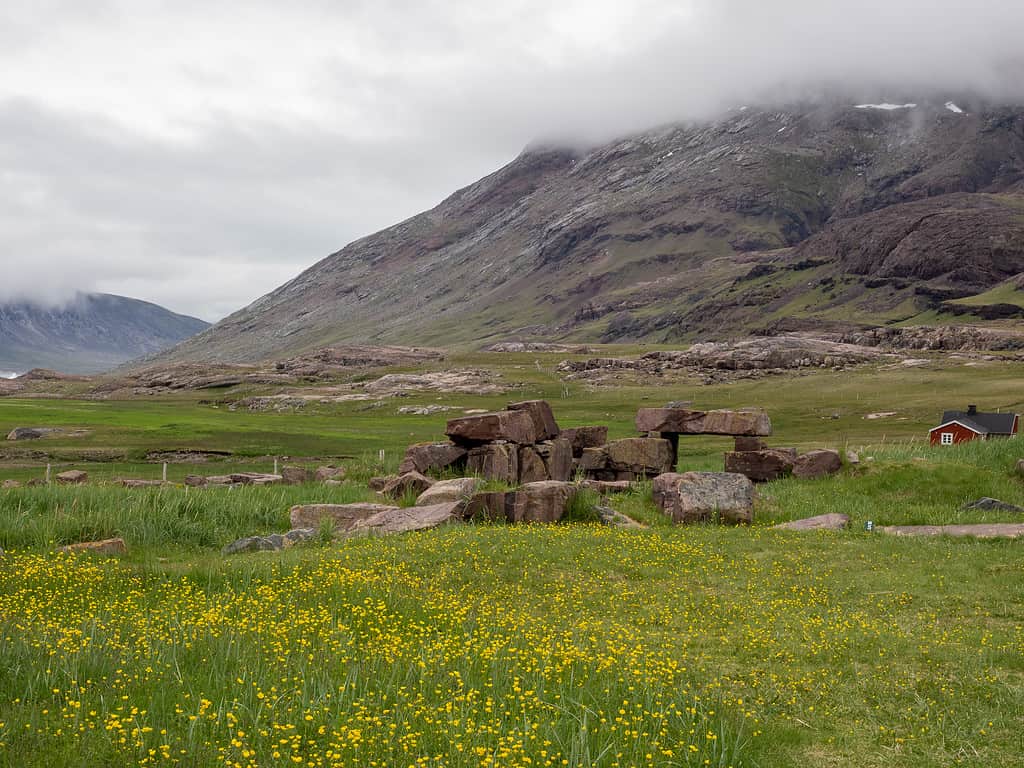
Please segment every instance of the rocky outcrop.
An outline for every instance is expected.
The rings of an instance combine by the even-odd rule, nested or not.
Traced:
[[[608,427],[603,425],[595,425],[564,429],[560,436],[571,443],[572,454],[573,458],[580,458],[584,449],[600,447],[607,443]]]
[[[698,472],[666,473],[654,479],[652,492],[655,504],[677,523],[715,522],[730,523],[750,523],[753,519],[754,487],[752,482],[742,475],[730,473]]]
[[[519,448],[513,443],[491,443],[475,447],[468,452],[466,466],[468,472],[488,479],[502,481],[513,485],[519,482]]]

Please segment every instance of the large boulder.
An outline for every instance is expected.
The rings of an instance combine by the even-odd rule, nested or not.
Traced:
[[[467,453],[465,448],[449,442],[442,443],[422,443],[409,446],[399,467],[399,473],[416,471],[425,474],[432,472],[440,472],[450,468],[464,466]]]
[[[850,523],[850,518],[847,514],[835,513],[828,513],[820,515],[787,522],[773,526],[773,528],[783,530],[842,530],[848,527]]]
[[[108,556],[115,555],[122,555],[127,553],[127,549],[126,544],[123,538],[118,537],[109,539],[76,543],[61,547],[60,551],[67,553],[80,553],[87,552],[92,554]]]
[[[431,479],[417,472],[408,472],[392,479],[385,485],[382,491],[384,495],[397,500],[409,495],[413,495],[417,497],[430,488],[435,483]]]
[[[825,449],[808,451],[798,456],[794,462],[792,472],[793,476],[804,479],[824,477],[838,472],[842,467],[842,462],[838,451]]]
[[[742,436],[769,436],[772,430],[769,416],[763,410],[727,410],[701,411],[684,408],[640,408],[636,417],[636,426],[639,431],[645,433],[649,432],[683,434],[708,434]]]
[[[520,446],[518,453],[518,464],[519,470],[518,479],[519,483],[527,483],[541,481],[550,479],[546,465],[534,446]]]
[[[399,508],[388,508],[356,521],[351,527],[341,532],[344,536],[367,535],[387,535],[434,528],[442,525],[462,521],[466,502],[459,501],[430,505]]]
[[[17,427],[10,431],[7,435],[6,439],[10,441],[27,440],[31,440],[43,438],[47,434],[54,431],[53,429],[33,427]]]
[[[787,449],[767,449],[755,451],[729,452],[725,453],[725,471],[731,473],[739,473],[754,481],[759,482],[774,480],[787,476],[792,473],[795,459],[795,451]]]
[[[536,441],[549,440],[559,436],[560,430],[548,402],[543,400],[532,400],[513,403],[507,406],[508,411],[520,411],[528,413],[533,421],[536,434]]]
[[[445,431],[452,441],[460,445],[471,446],[498,441],[503,441],[527,445],[537,442],[539,436],[531,413],[524,410],[517,411],[504,411],[468,416],[449,420]]]
[[[607,456],[607,467],[618,475],[615,479],[631,479],[622,475],[631,474],[638,477],[652,477],[672,470],[675,455],[670,441],[662,438],[627,438],[608,443],[604,449]]]
[[[290,522],[291,528],[309,528],[318,529],[322,522],[326,520],[330,522],[335,531],[346,531],[353,527],[358,521],[366,519],[386,510],[398,509],[392,506],[372,503],[353,503],[349,504],[313,504],[293,506],[290,510]]]
[[[514,485],[518,483],[519,474],[518,459],[518,446],[510,443],[493,443],[473,448],[467,454],[467,471],[485,478],[502,481]]]
[[[560,437],[549,441],[541,442],[535,445],[534,449],[544,462],[548,479],[560,481],[567,481],[571,479],[573,471],[573,455],[570,440]]]
[[[655,504],[678,523],[690,523],[707,521],[729,523],[751,523],[753,518],[754,487],[751,480],[740,474],[707,472],[664,473],[653,480],[653,496]]]
[[[601,425],[593,425],[564,429],[559,436],[570,441],[573,457],[580,458],[584,449],[601,447],[607,443],[608,427]]]
[[[70,470],[56,474],[55,478],[58,484],[63,484],[68,485],[85,483],[88,479],[87,472],[80,470]]]
[[[416,499],[416,506],[428,506],[436,504],[463,501],[472,497],[482,483],[479,478],[469,477],[445,480],[436,482]]]
[[[514,523],[531,522],[551,523],[560,520],[565,514],[567,505],[577,491],[577,487],[568,482],[554,481],[543,481],[524,484],[506,502],[506,511],[509,521]]]
[[[316,536],[316,532],[313,528],[292,529],[284,534],[271,534],[267,536],[252,536],[239,539],[225,546],[222,550],[222,555],[229,555],[249,552],[266,551],[280,551],[291,547],[298,543],[313,540]]]
[[[499,522],[505,522],[509,520],[508,508],[510,501],[514,499],[515,492],[493,491],[489,492],[477,492],[469,500],[465,510],[466,519],[472,519]]]

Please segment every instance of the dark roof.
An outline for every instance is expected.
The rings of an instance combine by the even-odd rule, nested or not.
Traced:
[[[1011,434],[1016,416],[1014,413],[987,413],[977,412],[970,414],[963,411],[944,411],[940,425],[946,424],[952,421],[956,421],[981,434]]]

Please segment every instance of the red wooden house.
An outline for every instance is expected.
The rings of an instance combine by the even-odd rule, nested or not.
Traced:
[[[941,423],[929,431],[930,445],[953,445],[977,439],[988,439],[992,437],[1011,437],[1017,435],[1019,424],[1019,415],[1012,413],[983,413],[978,411],[976,405],[969,405],[967,411],[945,411]]]

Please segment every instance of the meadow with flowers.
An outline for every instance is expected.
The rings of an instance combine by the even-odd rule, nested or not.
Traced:
[[[358,456],[344,485],[190,490],[175,485],[131,491],[100,483],[75,488],[24,488],[0,493],[0,763],[7,766],[664,766],[1017,766],[1024,751],[1024,552],[1020,540],[902,539],[864,530],[863,523],[978,522],[1005,519],[1007,513],[959,510],[963,501],[986,494],[1024,505],[1024,483],[1013,472],[1018,443],[976,444],[943,451],[892,437],[893,426],[854,425],[878,431],[857,445],[866,460],[825,481],[782,480],[761,487],[755,524],[746,528],[674,527],[653,508],[645,485],[611,503],[650,527],[624,530],[577,522],[543,526],[461,525],[395,537],[315,542],[285,551],[222,558],[218,548],[236,536],[286,529],[289,504],[312,500],[345,502],[368,498],[364,476],[380,470],[372,453]],[[186,434],[188,420],[236,419],[193,404],[112,405],[102,413],[116,439],[146,444],[161,418]],[[804,418],[808,399],[824,412],[835,407],[818,392],[802,401],[797,385],[822,384],[811,377],[776,395],[776,430],[807,446],[818,416]],[[256,430],[293,436],[338,414],[265,418],[239,414],[234,424],[260,449]],[[573,405],[567,423],[608,418],[621,433],[641,393],[626,393],[617,401]],[[826,511],[846,511],[854,520],[848,532],[773,531],[771,523]],[[62,407],[80,424],[77,403],[0,401],[0,417],[59,421]],[[108,535],[124,535],[130,553],[117,559],[59,553],[58,544]],[[721,461],[718,443],[684,454],[684,460],[706,469]],[[397,446],[414,420],[385,419],[370,413]],[[722,389],[707,398],[734,402],[737,393]]]

